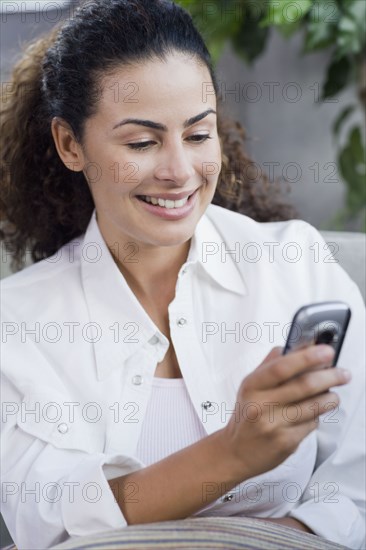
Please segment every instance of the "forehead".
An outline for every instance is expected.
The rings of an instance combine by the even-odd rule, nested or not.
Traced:
[[[208,68],[191,56],[179,54],[171,54],[165,61],[155,60],[142,63],[138,65],[121,66],[109,74],[102,77],[100,81],[100,98],[98,104],[98,115],[108,118],[120,115],[135,115],[144,114],[145,118],[148,113],[179,113],[186,118],[210,107],[216,108],[216,101],[211,78]]]

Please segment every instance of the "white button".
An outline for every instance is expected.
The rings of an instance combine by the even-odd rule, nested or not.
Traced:
[[[187,267],[185,267],[181,270],[181,274],[186,274],[187,272]]]
[[[150,338],[149,342],[151,345],[155,345],[159,342],[159,338],[155,335],[153,336],[151,337],[153,338]]]
[[[66,423],[62,423],[58,425],[58,431],[62,434],[64,434],[68,432],[68,427]]]
[[[143,379],[141,375],[136,375],[132,377],[132,383],[135,385],[141,385],[143,381]]]
[[[225,495],[222,499],[223,502],[228,502],[232,500],[234,496],[233,494],[227,494],[229,495]]]
[[[207,402],[203,402],[201,405],[201,407],[205,409],[206,410],[212,407],[213,406],[211,402],[209,401],[205,401]]]
[[[177,320],[177,324],[180,326],[184,326],[187,322],[188,321],[184,318],[180,318]]]

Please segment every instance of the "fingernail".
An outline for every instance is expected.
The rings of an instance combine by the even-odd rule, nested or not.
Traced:
[[[332,359],[334,355],[334,351],[332,347],[323,345],[318,345],[314,351],[314,355],[315,354],[317,358],[327,360]]]
[[[346,369],[341,368],[340,371],[341,376],[343,380],[347,382],[351,380],[352,379],[352,375],[350,371]]]

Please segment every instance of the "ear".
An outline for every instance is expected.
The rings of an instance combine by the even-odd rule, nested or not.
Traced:
[[[59,156],[67,168],[73,171],[78,172],[83,170],[85,163],[84,153],[80,144],[76,139],[70,125],[62,119],[58,117],[53,117],[51,124],[51,130],[55,145]]]

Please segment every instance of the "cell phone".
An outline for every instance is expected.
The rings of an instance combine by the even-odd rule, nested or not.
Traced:
[[[339,301],[331,301],[310,304],[302,307],[295,313],[289,332],[285,346],[282,354],[284,355],[292,351],[300,349],[311,345],[326,344],[332,346],[335,351],[332,367],[336,365],[351,316],[351,311],[349,307],[346,303]]]

